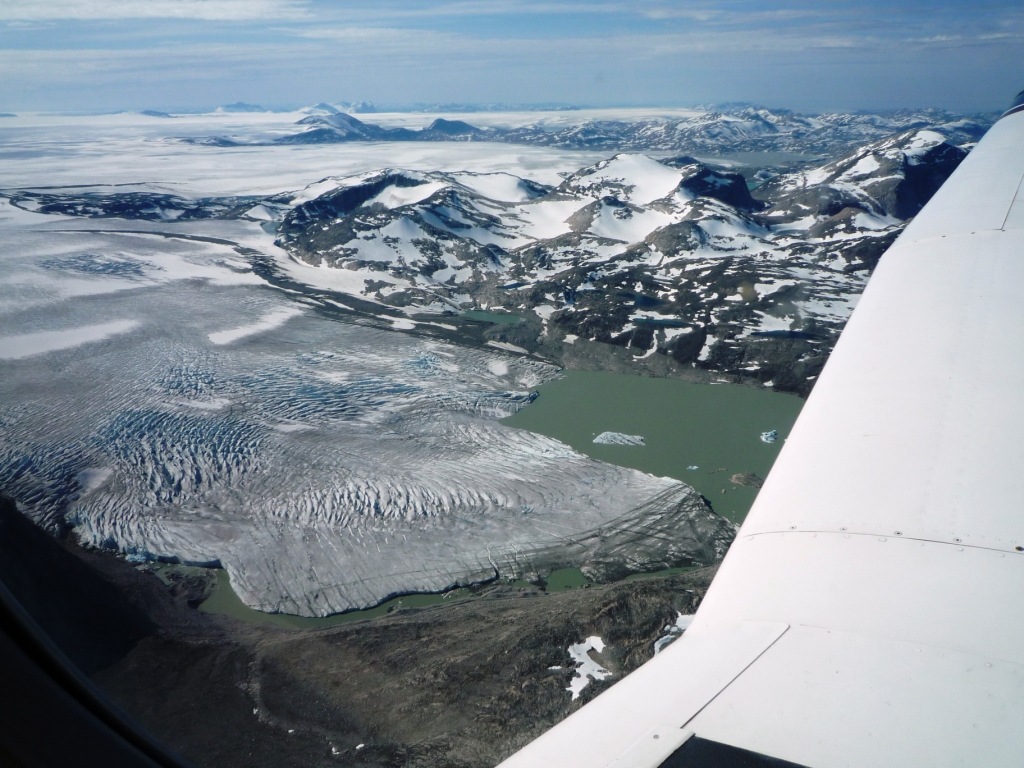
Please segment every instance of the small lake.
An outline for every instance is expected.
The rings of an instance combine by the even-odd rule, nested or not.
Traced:
[[[737,523],[742,522],[757,495],[758,489],[734,485],[729,478],[736,473],[753,473],[765,479],[805,401],[796,396],[745,386],[688,383],[683,381],[600,372],[566,370],[563,378],[538,387],[539,396],[533,403],[501,423],[550,436],[595,459],[685,481],[710,500],[716,512]],[[593,438],[605,431],[644,436],[645,446],[593,444]],[[771,444],[761,441],[760,434],[777,429],[779,439]]]
[[[211,596],[198,606],[200,611],[224,615],[247,622],[264,624],[293,629],[325,628],[386,615],[400,609],[427,607],[474,596],[474,591],[467,588],[454,589],[442,594],[430,593],[407,595],[393,598],[373,608],[342,613],[320,618],[308,617],[278,613],[268,613],[256,610],[243,603],[231,586],[230,579],[225,569],[217,569],[217,581]],[[580,570],[575,567],[553,571],[545,581],[546,592],[555,592],[586,587],[588,583]],[[503,583],[513,588],[534,589],[534,584],[520,580],[510,580]],[[188,566],[167,565],[162,568],[189,570]]]
[[[320,618],[306,617],[280,613],[268,613],[256,610],[244,604],[232,588],[227,572],[218,568],[216,586],[211,596],[198,607],[200,611],[226,615],[243,621],[266,624],[293,629],[323,628],[386,615],[402,608],[424,607],[470,596],[470,589],[455,589],[443,594],[416,594],[393,598],[371,609],[352,611]]]
[[[504,312],[499,312],[484,310],[470,310],[462,313],[460,316],[468,319],[495,324],[514,324],[520,321],[521,316],[516,314]]]

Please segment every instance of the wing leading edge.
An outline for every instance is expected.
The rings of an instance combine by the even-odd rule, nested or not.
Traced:
[[[1024,760],[1017,736],[1024,714],[1024,519],[1017,482],[1024,446],[1024,92],[883,257],[689,630],[682,639],[503,763],[501,768],[648,768],[698,765],[903,766],[1020,766]]]

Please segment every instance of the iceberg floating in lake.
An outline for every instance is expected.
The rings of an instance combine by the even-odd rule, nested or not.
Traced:
[[[770,444],[776,442],[778,438],[778,434],[777,430],[772,430],[761,433],[760,438],[763,442]]]
[[[643,446],[645,445],[645,440],[643,436],[635,435],[629,435],[617,432],[605,431],[593,439],[594,444]]]

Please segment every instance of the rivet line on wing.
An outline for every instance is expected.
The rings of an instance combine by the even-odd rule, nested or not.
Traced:
[[[1015,554],[1024,553],[1024,546],[1016,545],[1012,542],[1005,549],[997,547],[965,543],[959,538],[948,540],[934,539],[916,536],[909,536],[900,531],[880,532],[849,531],[843,528],[837,529],[799,529],[790,527],[785,529],[747,533],[741,532],[738,538],[749,540],[760,536],[786,534],[826,534],[841,535],[845,537],[853,536],[872,537],[884,542],[891,536],[894,540],[913,541],[951,546],[959,550],[966,548],[995,552],[1002,554],[1007,553]]]

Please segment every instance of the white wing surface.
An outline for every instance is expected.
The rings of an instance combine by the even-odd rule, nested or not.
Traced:
[[[995,125],[883,258],[692,624],[682,639],[504,763],[504,768],[640,768],[793,763],[814,768],[901,766],[1024,766],[1024,484],[1024,360],[1024,111],[1011,111]]]

